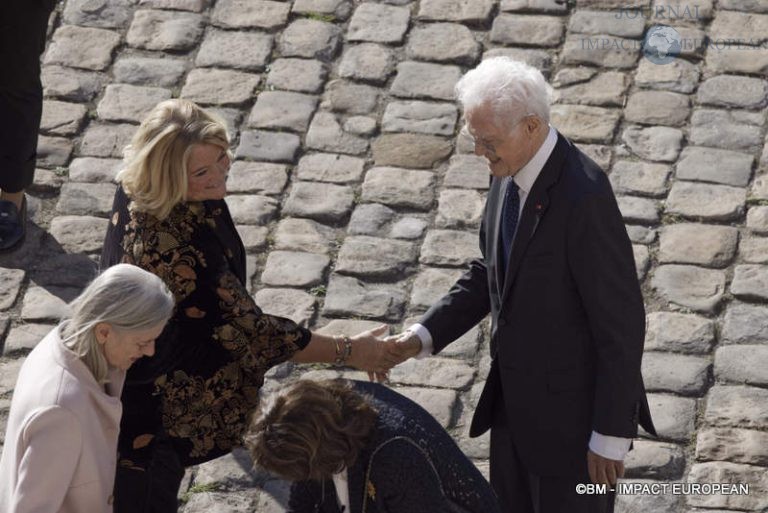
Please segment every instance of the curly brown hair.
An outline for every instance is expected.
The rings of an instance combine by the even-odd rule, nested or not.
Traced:
[[[354,464],[360,451],[365,445],[374,428],[378,413],[365,396],[355,391],[350,382],[343,380],[312,381],[302,380],[292,385],[285,391],[275,397],[272,404],[264,409],[255,421],[246,442],[255,463],[272,473],[289,480],[325,479]]]

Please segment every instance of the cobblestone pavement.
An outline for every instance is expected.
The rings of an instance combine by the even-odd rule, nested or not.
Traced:
[[[291,0],[66,0],[54,15],[43,70],[46,97],[41,131],[39,169],[29,202],[32,220],[24,249],[0,258],[0,425],[4,426],[18,367],[94,272],[115,187],[112,181],[124,146],[147,110],[160,100],[181,96],[208,106],[226,119],[234,139],[229,204],[248,252],[250,286],[263,309],[333,333],[352,333],[385,321],[398,331],[444,292],[478,250],[476,235],[487,185],[487,167],[455,137],[461,122],[451,93],[458,76],[488,55],[511,55],[541,68],[557,88],[551,123],[575,141],[609,172],[630,234],[649,313],[643,370],[660,439],[637,441],[627,463],[628,481],[742,482],[751,484],[750,495],[620,496],[618,512],[766,511],[768,507],[768,150],[765,119],[768,88],[768,1],[756,0],[578,0],[567,6],[548,0]],[[483,323],[434,359],[406,364],[392,372],[392,385],[427,408],[487,475],[488,438],[468,439],[468,423],[489,365],[487,325]],[[190,470],[184,485],[185,512],[284,511],[286,484],[251,470],[247,455],[239,452]],[[682,57],[662,66],[640,55],[642,39],[657,22],[675,26]],[[288,365],[272,370],[266,391],[299,376],[331,376],[339,373],[319,367],[293,369]],[[726,44],[736,38],[754,46]],[[642,16],[625,8],[643,7]]]

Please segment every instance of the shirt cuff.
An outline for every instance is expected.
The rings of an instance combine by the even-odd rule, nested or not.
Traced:
[[[419,354],[414,357],[417,359],[422,359],[432,354],[434,349],[431,335],[427,328],[420,324],[416,323],[409,327],[407,331],[417,335],[421,341],[422,345],[422,348]]]
[[[632,440],[631,438],[625,438],[603,435],[593,430],[589,443],[589,449],[593,452],[605,458],[619,461],[623,461],[629,451]]]

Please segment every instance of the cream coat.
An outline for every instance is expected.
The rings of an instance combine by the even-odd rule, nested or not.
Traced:
[[[106,388],[98,384],[89,369],[62,343],[58,327],[47,335],[29,355],[21,368],[13,396],[0,466],[0,513],[112,513],[112,494],[116,465],[116,450],[122,408],[120,397],[125,375],[123,371],[111,370]]]

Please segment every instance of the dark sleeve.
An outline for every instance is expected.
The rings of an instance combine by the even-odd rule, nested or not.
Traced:
[[[632,247],[614,196],[608,187],[607,191],[587,195],[574,205],[568,231],[568,261],[587,316],[596,351],[596,385],[593,429],[601,434],[627,438],[636,436],[636,423],[634,419],[640,386],[640,367],[644,341],[645,315],[642,295],[637,277]]]
[[[470,262],[469,268],[452,287],[447,294],[430,307],[418,323],[426,327],[432,337],[434,349],[433,354],[437,354],[449,344],[461,336],[481,321],[490,311],[490,299],[485,261],[485,216],[483,216],[479,237],[480,249],[483,257]]]
[[[379,504],[381,511],[388,513],[451,513],[456,511],[444,494],[438,475],[426,455],[412,444],[404,440],[393,440],[383,447],[375,454],[371,469],[370,485],[366,484],[369,496],[373,492],[375,501]]]
[[[320,482],[308,480],[304,481],[294,482],[291,487],[290,492],[288,508],[288,513],[321,513],[325,510],[316,508],[323,500],[323,490]]]

